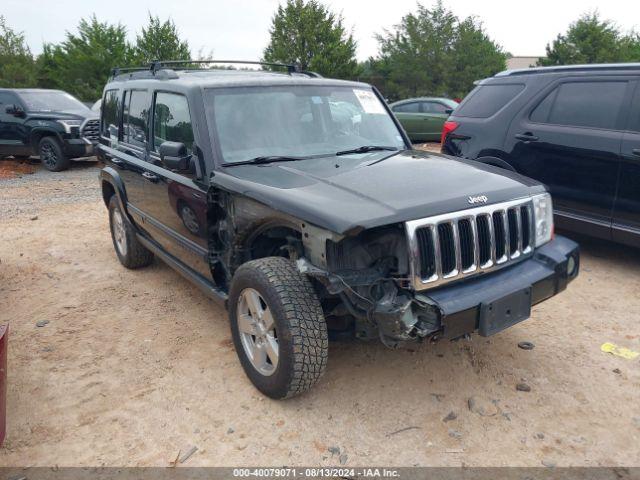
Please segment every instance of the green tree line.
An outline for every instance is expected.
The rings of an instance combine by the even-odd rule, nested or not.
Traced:
[[[100,97],[105,83],[113,68],[118,67],[138,66],[157,59],[162,60],[172,59],[187,60],[192,56],[187,42],[181,39],[177,28],[171,19],[162,22],[159,18],[150,14],[147,25],[141,30],[134,43],[128,42],[126,28],[120,24],[111,24],[99,21],[95,16],[80,20],[76,33],[67,32],[65,40],[58,44],[44,43],[42,54],[36,57],[32,55],[22,33],[17,33],[8,26],[4,17],[0,16],[0,66],[0,87],[35,87],[61,89],[69,92],[85,101],[93,101]]]
[[[293,63],[327,77],[361,80],[375,85],[391,100],[422,95],[462,97],[472,89],[474,80],[490,76],[506,68],[507,52],[489,36],[477,17],[459,18],[439,0],[430,8],[418,3],[415,9],[404,16],[400,23],[377,34],[378,54],[361,63],[356,60],[356,43],[342,16],[333,12],[318,0],[284,0],[272,16],[269,42],[263,50],[262,60],[266,62]],[[100,21],[94,16],[80,21],[75,32],[67,32],[64,41],[57,44],[45,43],[41,55],[33,55],[22,33],[13,30],[0,15],[0,87],[34,87],[63,89],[86,101],[92,101],[100,97],[102,89],[113,67],[141,65],[153,60],[191,59],[190,48],[171,19],[162,22],[159,17],[149,14],[148,22],[132,42],[127,41],[127,32],[124,26]],[[640,35],[634,31],[624,32],[612,22],[601,18],[597,12],[582,15],[546,47],[546,56],[538,60],[539,65],[640,61]]]

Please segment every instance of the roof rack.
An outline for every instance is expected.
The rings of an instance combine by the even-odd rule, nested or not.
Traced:
[[[312,77],[321,77],[317,73],[309,71],[304,71],[299,64],[290,64],[270,62],[251,61],[241,60],[171,60],[165,61],[153,60],[148,66],[132,67],[117,67],[113,68],[111,73],[112,77],[125,73],[147,71],[154,75],[161,70],[165,69],[169,69],[173,70],[175,66],[185,65],[184,70],[205,70],[201,68],[193,68],[192,65],[215,64],[233,64],[256,65],[286,68],[288,74],[303,74]]]
[[[521,69],[506,70],[498,73],[494,76],[499,77],[509,76],[525,75],[548,72],[552,73],[557,72],[588,71],[619,71],[640,70],[640,63],[612,63],[610,64],[590,64],[568,65],[541,67],[536,67]]]

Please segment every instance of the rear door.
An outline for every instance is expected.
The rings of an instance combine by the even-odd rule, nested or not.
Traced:
[[[152,114],[152,140],[149,151],[150,167],[152,176],[145,185],[145,200],[143,208],[147,216],[147,227],[165,250],[202,275],[207,279],[212,280],[208,259],[206,185],[197,179],[195,174],[171,171],[162,164],[159,152],[160,145],[166,141],[184,143],[188,153],[192,155],[194,147],[194,124],[187,96],[173,92],[157,91],[154,95]]]
[[[124,90],[122,104],[122,121],[117,142],[111,142],[113,147],[123,154],[112,160],[119,168],[119,173],[125,184],[128,211],[134,218],[139,225],[143,226],[144,218],[143,211],[145,200],[145,187],[148,180],[144,177],[148,175],[146,167],[148,156],[149,117],[151,101],[149,91],[140,89]],[[102,135],[112,135],[112,129],[102,133]],[[103,129],[109,129],[106,125],[103,111]]]
[[[393,111],[407,133],[412,140],[416,140],[420,139],[423,132],[423,117],[421,110],[420,102],[416,101],[401,104],[393,107]]]
[[[451,109],[438,101],[424,101],[422,104],[421,109],[423,113],[423,132],[426,137],[425,139],[434,140],[438,140],[441,134],[443,125],[449,115],[446,111]]]
[[[621,167],[617,198],[615,202],[613,225],[613,239],[620,242],[640,247],[640,81],[636,81],[635,94],[628,117],[628,126],[623,135],[621,151]]]
[[[558,80],[548,87],[530,103],[512,123],[505,142],[505,150],[511,153],[510,162],[518,172],[541,181],[547,185],[552,193],[558,226],[606,238],[611,237],[611,222],[620,164],[620,147],[623,135],[622,131],[632,87],[628,77],[573,77]]]

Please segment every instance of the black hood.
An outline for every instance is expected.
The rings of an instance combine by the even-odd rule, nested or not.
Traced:
[[[544,191],[544,187],[535,181],[512,172],[475,162],[465,161],[439,154],[408,150],[383,160],[391,152],[378,152],[362,155],[316,158],[302,161],[228,167],[214,177],[214,183],[257,200],[273,208],[337,233],[344,233],[362,228],[369,228],[461,210],[475,206],[469,203],[469,196],[486,196],[489,204],[516,199]]]

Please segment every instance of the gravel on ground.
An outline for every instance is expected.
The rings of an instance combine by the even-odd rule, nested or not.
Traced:
[[[600,350],[605,341],[639,352],[640,348],[640,251],[621,246],[582,238],[582,273],[566,292],[532,309],[532,318],[491,338],[473,336],[471,341],[422,344],[394,351],[378,343],[331,343],[327,372],[312,391],[288,401],[270,401],[255,390],[244,375],[233,348],[225,310],[157,259],[150,267],[132,272],[120,266],[114,253],[94,162],[81,162],[67,172],[51,173],[38,167],[34,174],[0,181],[0,323],[10,323],[8,376],[7,437],[0,454],[0,466],[165,466],[188,453],[183,466],[287,465],[492,466],[614,466],[640,464],[640,359],[630,360]],[[519,349],[520,342],[531,342],[536,348]]]

